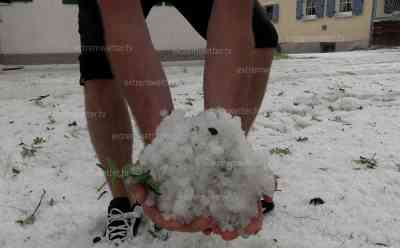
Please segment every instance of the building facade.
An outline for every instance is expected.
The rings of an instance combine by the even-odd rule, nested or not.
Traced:
[[[400,0],[261,0],[269,16],[274,23],[280,35],[280,44],[283,51],[291,53],[296,52],[319,52],[342,51],[361,49],[365,49],[371,46],[400,46]]]
[[[275,9],[279,9],[279,18],[275,18],[274,22],[280,35],[280,42],[282,50],[286,52],[312,52],[339,51],[368,48],[369,46],[373,0],[263,0],[267,10],[274,6]]]

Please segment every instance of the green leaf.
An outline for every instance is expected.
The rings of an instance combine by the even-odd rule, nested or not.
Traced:
[[[147,183],[148,188],[150,188],[155,194],[160,195],[161,195],[160,188],[160,184],[156,182],[151,178]]]
[[[144,187],[158,195],[161,195],[160,190],[160,185],[153,178],[150,170],[144,170],[143,168],[134,166],[130,168],[126,167],[123,169],[129,172],[125,174],[124,175],[125,178],[132,178],[135,182],[143,185]]]
[[[374,168],[378,167],[378,163],[376,159],[375,158],[376,154],[374,154],[371,158],[367,158],[362,156],[359,157],[361,158],[357,160],[353,160],[353,163],[360,166],[354,168],[358,170],[361,169],[360,165],[365,166],[366,169],[376,169]]]
[[[35,217],[32,215],[28,216],[27,218],[23,219],[16,220],[16,224],[17,223],[23,226],[26,225],[30,225],[34,224],[35,220]]]
[[[272,155],[274,154],[282,156],[286,155],[290,155],[291,153],[291,152],[289,148],[281,148],[277,147],[270,150],[270,152],[271,156]]]

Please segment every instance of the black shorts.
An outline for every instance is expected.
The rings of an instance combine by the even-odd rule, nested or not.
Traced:
[[[80,62],[81,82],[96,79],[112,79],[113,77],[110,65],[107,58],[104,47],[105,43],[101,16],[97,0],[79,0],[79,31],[81,39],[81,54],[79,58]],[[177,9],[189,22],[193,27],[202,37],[206,39],[208,23],[213,4],[213,0],[200,0],[196,1],[178,0],[171,0],[173,4]],[[278,35],[272,23],[268,20],[265,12],[262,6],[256,1],[253,18],[253,27],[255,38],[256,48],[273,48],[277,46],[278,40]],[[157,0],[141,0],[145,18],[148,15],[152,7],[159,1]]]

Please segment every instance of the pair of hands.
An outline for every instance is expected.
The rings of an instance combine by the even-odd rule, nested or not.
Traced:
[[[208,216],[198,217],[190,223],[184,224],[172,219],[165,219],[160,212],[156,206],[150,206],[146,205],[147,194],[147,190],[140,183],[135,185],[130,185],[128,189],[134,199],[141,204],[145,214],[148,217],[156,224],[161,227],[167,230],[173,231],[193,233],[196,232],[202,232],[206,235],[216,234],[221,236],[221,238],[227,241],[233,240],[237,238],[242,235],[246,236],[255,235],[262,229],[263,221],[264,218],[262,210],[261,202],[259,202],[258,207],[257,215],[251,219],[250,223],[242,230],[226,231],[222,231],[213,218]]]

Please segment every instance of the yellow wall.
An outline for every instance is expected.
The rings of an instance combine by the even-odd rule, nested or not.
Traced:
[[[280,37],[280,43],[295,43],[318,42],[329,42],[368,41],[370,32],[370,23],[372,11],[373,0],[365,0],[363,14],[362,16],[354,16],[345,18],[333,17],[325,17],[314,20],[304,21],[296,19],[296,0],[259,0],[264,5],[275,3],[280,4],[280,13],[279,22],[275,24],[278,30]],[[322,25],[327,25],[327,31],[322,30]]]
[[[385,16],[384,10],[385,0],[378,0],[377,7],[376,16],[378,17]]]

